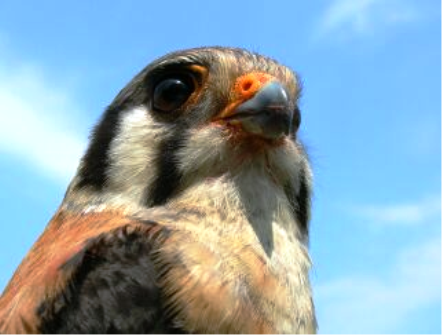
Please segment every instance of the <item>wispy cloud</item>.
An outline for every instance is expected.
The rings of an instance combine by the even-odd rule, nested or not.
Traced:
[[[57,83],[48,83],[36,67],[23,64],[16,64],[13,68],[4,60],[0,60],[0,153],[14,156],[23,162],[31,165],[47,176],[63,183],[67,182],[74,172],[85,146],[86,139],[73,130],[73,116],[80,114],[68,93],[57,87]]]
[[[437,216],[441,215],[441,199],[440,195],[434,195],[414,202],[406,203],[382,205],[369,204],[365,205],[350,206],[349,208],[352,213],[376,225],[416,225],[423,224],[431,220]]]
[[[368,36],[398,24],[407,23],[417,20],[419,16],[417,9],[410,1],[404,0],[334,0],[326,9],[322,16],[321,16],[314,34],[316,39],[335,37],[339,39],[344,39],[361,36]]]
[[[400,252],[394,259],[392,266],[387,274],[377,276],[373,274],[368,275],[350,274],[315,287],[315,293],[319,316],[321,333],[374,333],[388,333],[398,330],[399,325],[405,326],[410,318],[419,311],[437,305],[441,302],[441,243],[439,239],[433,239],[408,248]]]

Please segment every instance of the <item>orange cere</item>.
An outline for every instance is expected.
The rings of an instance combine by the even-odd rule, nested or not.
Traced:
[[[216,118],[217,120],[226,118],[232,116],[235,112],[235,108],[242,103],[247,100],[253,97],[263,86],[274,78],[274,77],[269,74],[260,72],[252,72],[241,76],[237,78],[231,91],[231,101],[228,105]]]

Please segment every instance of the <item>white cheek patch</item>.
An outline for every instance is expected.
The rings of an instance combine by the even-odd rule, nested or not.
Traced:
[[[229,156],[232,155],[232,151],[224,133],[225,131],[223,128],[214,126],[215,127],[208,127],[192,130],[189,134],[184,146],[177,154],[178,158],[178,167],[184,178],[184,184],[192,183],[193,177],[213,177],[228,169],[229,165]]]
[[[109,152],[110,164],[107,174],[108,181],[107,186],[108,191],[123,198],[137,203],[142,202],[146,188],[151,184],[157,173],[153,159],[157,153],[161,140],[164,139],[169,130],[166,126],[155,121],[150,115],[145,107],[137,107],[130,111],[123,112],[117,132],[116,137],[112,140]]]

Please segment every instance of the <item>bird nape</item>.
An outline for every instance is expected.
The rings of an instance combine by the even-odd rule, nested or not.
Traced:
[[[59,208],[45,230],[16,271],[0,299],[0,332],[9,333],[315,333],[316,321],[309,280],[310,261],[307,250],[312,175],[306,154],[297,134],[301,118],[298,106],[301,88],[300,81],[294,72],[272,59],[238,48],[207,47],[174,52],[151,63],[130,81],[106,110],[92,134],[89,146]]]

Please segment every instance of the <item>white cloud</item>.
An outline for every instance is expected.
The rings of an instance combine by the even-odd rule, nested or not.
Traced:
[[[366,36],[371,35],[395,25],[412,22],[418,19],[419,15],[417,9],[410,1],[404,0],[334,0],[325,11],[321,17],[315,32],[315,38],[332,37],[344,39],[357,36]]]
[[[441,214],[441,198],[439,194],[431,197],[424,198],[415,202],[398,204],[384,205],[367,205],[353,206],[349,207],[351,212],[356,215],[370,221],[371,224],[380,225],[415,225],[424,224]]]
[[[425,309],[441,303],[441,243],[439,239],[434,239],[406,249],[394,257],[394,263],[387,274],[378,276],[370,275],[351,274],[315,287],[315,297],[318,309],[320,328],[320,333],[391,333],[396,331],[398,327],[407,325],[408,319],[413,318],[415,314]]]
[[[80,114],[68,93],[57,87],[57,83],[48,83],[35,67],[23,64],[17,64],[13,66],[4,59],[0,60],[0,153],[14,156],[24,163],[32,165],[42,173],[55,180],[64,183],[68,182],[73,175],[85,146],[86,140],[75,131],[74,121]]]

